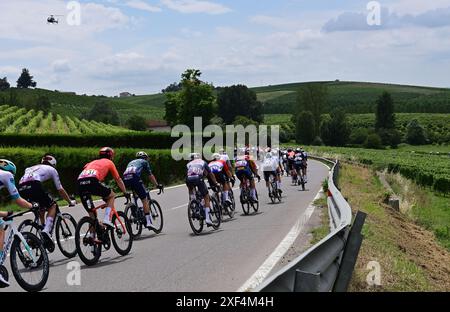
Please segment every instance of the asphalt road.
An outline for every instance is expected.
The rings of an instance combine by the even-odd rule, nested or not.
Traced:
[[[321,187],[321,183],[328,174],[328,169],[318,161],[309,160],[307,191],[300,191],[300,187],[290,186],[290,178],[283,178],[284,199],[280,204],[271,204],[263,180],[257,185],[260,202],[260,211],[256,214],[244,216],[240,204],[237,202],[237,212],[233,220],[223,222],[219,230],[215,231],[209,228],[200,236],[193,235],[187,219],[187,188],[183,186],[166,189],[165,193],[159,196],[152,192],[153,197],[161,204],[164,216],[164,229],[158,236],[145,229],[140,239],[134,241],[131,253],[123,257],[118,255],[113,247],[108,251],[104,251],[99,263],[92,267],[85,266],[78,257],[68,260],[60,253],[57,247],[54,253],[48,255],[51,263],[49,279],[44,291],[149,291],[153,292],[166,291],[180,292],[195,291],[236,291],[249,279],[280,243],[296,222],[302,215]],[[81,266],[81,285],[69,286],[66,280],[69,273],[68,264],[72,261],[78,261]],[[64,210],[73,215],[77,221],[87,213],[79,205]],[[22,291],[10,272],[12,286],[1,291]],[[118,210],[123,210],[123,199],[119,199],[117,205]],[[8,260],[5,267],[10,271],[10,265]]]

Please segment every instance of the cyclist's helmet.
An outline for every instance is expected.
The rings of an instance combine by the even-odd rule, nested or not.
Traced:
[[[0,159],[0,170],[6,171],[11,173],[14,175],[15,175],[17,170],[15,164],[12,162],[8,160],[4,159]]]
[[[191,160],[200,159],[200,154],[198,153],[191,153],[189,156],[189,157]]]
[[[221,156],[219,155],[221,154],[215,153],[212,155],[212,159],[215,160],[220,160]]]
[[[298,153],[302,151],[301,150],[300,148],[296,148],[296,150],[294,150]]]
[[[104,147],[100,149],[99,154],[100,158],[106,158],[112,160],[114,157],[115,153],[113,149],[109,147]]]
[[[48,166],[56,167],[57,162],[55,157],[54,157],[51,155],[45,155],[41,160],[41,164],[50,165]]]
[[[143,151],[139,151],[138,153],[137,151],[136,158],[141,159],[145,159],[147,160],[149,158],[147,153]]]
[[[289,148],[287,150],[288,153],[292,152],[292,150],[293,149]]]

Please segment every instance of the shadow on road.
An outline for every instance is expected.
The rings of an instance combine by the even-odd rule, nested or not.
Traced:
[[[86,269],[91,270],[89,269],[94,269],[99,268],[105,266],[117,264],[124,262],[133,258],[129,255],[125,256],[120,256],[120,255],[113,258],[108,258],[100,259],[100,262],[92,266],[83,265],[81,268],[82,270]]]

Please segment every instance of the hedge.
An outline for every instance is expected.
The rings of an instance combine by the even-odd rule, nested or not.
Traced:
[[[72,147],[113,146],[135,148],[144,147],[158,149],[170,149],[172,145],[177,139],[170,136],[170,133],[159,133],[146,132],[142,133],[132,133],[101,135],[79,135],[73,134],[69,135],[57,134],[10,134],[0,133],[0,146],[9,146],[14,147],[19,146],[23,147],[38,146],[65,146]]]
[[[45,153],[50,153],[56,157],[57,161],[57,169],[59,172],[61,180],[65,188],[71,193],[76,193],[76,180],[84,165],[98,156],[98,148],[62,148],[58,147],[42,148],[23,148],[19,147],[7,148],[0,148],[0,158],[8,159],[12,161],[16,164],[17,168],[16,183],[23,174],[25,168],[37,164]],[[149,155],[152,169],[159,182],[167,185],[178,181],[184,178],[186,162],[173,160],[171,156],[170,150],[145,150]],[[114,161],[121,175],[124,171],[128,162],[135,158],[135,154],[139,149],[115,148],[116,154]]]

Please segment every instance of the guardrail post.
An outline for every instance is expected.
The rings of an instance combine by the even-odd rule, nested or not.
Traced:
[[[344,250],[343,256],[336,281],[333,290],[335,292],[346,292],[348,288],[357,259],[362,242],[363,238],[361,232],[367,215],[365,213],[358,211],[350,231]]]
[[[297,268],[296,272],[293,292],[319,292],[320,288],[320,273],[312,273],[303,271]]]

